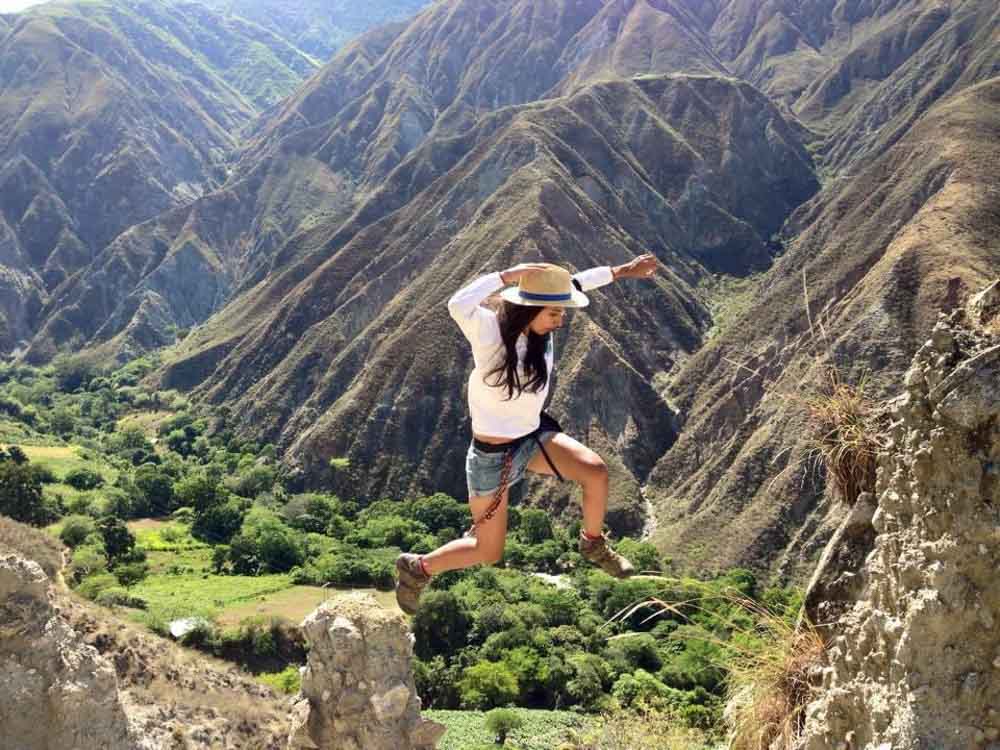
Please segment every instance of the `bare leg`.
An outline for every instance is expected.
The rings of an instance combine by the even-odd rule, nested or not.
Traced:
[[[496,513],[492,518],[477,527],[475,537],[465,537],[451,541],[430,553],[422,556],[425,568],[433,575],[451,570],[464,568],[483,563],[495,564],[502,559],[508,523],[508,498],[509,490],[505,490]],[[473,519],[478,518],[487,511],[493,500],[492,495],[470,497],[469,504]]]
[[[609,484],[607,467],[598,454],[564,433],[560,433],[544,443],[546,451],[564,478],[578,483],[582,490],[582,502],[583,530],[591,536],[599,536],[602,532],[606,515]],[[542,452],[538,451],[527,464],[527,470],[546,475],[555,475]]]

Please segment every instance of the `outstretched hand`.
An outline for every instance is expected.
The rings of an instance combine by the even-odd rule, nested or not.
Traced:
[[[549,266],[543,263],[523,263],[500,272],[501,281],[505,284],[512,284],[518,282],[524,277],[545,269]]]
[[[623,278],[648,278],[652,276],[656,270],[659,264],[656,258],[653,254],[648,253],[640,256],[625,264],[614,268],[614,276],[616,279]]]

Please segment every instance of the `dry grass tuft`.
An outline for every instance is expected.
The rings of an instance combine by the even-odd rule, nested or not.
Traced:
[[[811,434],[809,453],[816,461],[821,461],[840,496],[849,504],[853,504],[861,493],[874,490],[876,475],[876,457],[881,445],[877,423],[880,412],[876,404],[866,393],[867,377],[863,377],[857,386],[842,381],[835,367],[827,367],[820,388],[802,397]]]
[[[797,629],[778,618],[765,622],[764,630],[768,637],[762,640],[757,647],[737,653],[730,664],[729,707],[727,714],[731,730],[729,750],[793,750],[804,726],[806,706],[812,701],[817,688],[813,672],[822,661],[825,649],[823,639],[810,623],[801,623]]]

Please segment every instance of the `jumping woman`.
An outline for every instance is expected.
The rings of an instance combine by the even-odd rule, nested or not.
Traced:
[[[403,612],[415,614],[421,593],[433,575],[482,563],[495,564],[502,558],[507,530],[509,488],[522,479],[526,471],[575,481],[581,486],[583,519],[579,544],[581,555],[613,576],[623,578],[634,573],[631,563],[610,548],[603,533],[608,491],[607,465],[596,453],[562,432],[557,422],[542,412],[554,366],[551,332],[563,326],[566,308],[583,308],[590,302],[583,292],[603,286],[621,278],[649,278],[658,266],[655,257],[648,253],[622,266],[593,268],[572,276],[567,270],[547,263],[525,263],[480,277],[457,292],[448,303],[449,312],[471,344],[474,366],[467,385],[473,435],[466,459],[466,474],[473,525],[465,535],[425,555],[404,553],[395,561],[398,575],[396,598]],[[480,305],[502,286],[500,307],[496,311]]]

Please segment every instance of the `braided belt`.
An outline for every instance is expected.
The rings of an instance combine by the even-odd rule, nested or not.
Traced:
[[[477,527],[490,520],[494,517],[502,501],[503,494],[507,490],[513,463],[514,454],[520,442],[515,442],[504,454],[499,485],[495,491],[492,502],[488,508],[478,519],[474,519],[472,525],[465,533],[464,537],[475,537]]]

